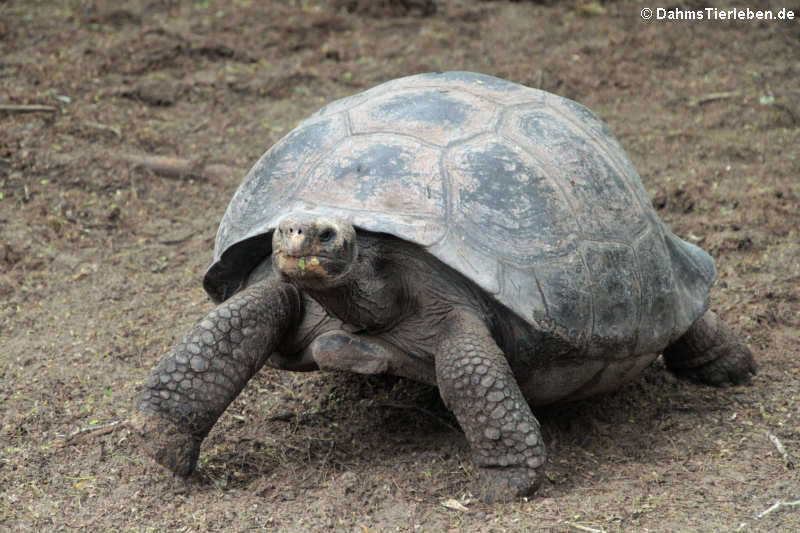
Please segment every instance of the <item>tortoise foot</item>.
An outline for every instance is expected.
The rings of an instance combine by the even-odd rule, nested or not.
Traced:
[[[721,387],[737,385],[747,383],[757,371],[757,366],[751,351],[715,313],[707,311],[687,332],[664,351],[664,358],[667,368],[678,376],[704,384]]]
[[[181,477],[187,477],[194,471],[199,455],[202,438],[180,431],[178,427],[157,415],[136,411],[129,423],[137,445],[143,453]]]
[[[736,343],[739,345],[734,346],[724,355],[704,365],[694,368],[686,368],[673,371],[676,375],[702,384],[720,387],[726,387],[748,383],[751,377],[756,374],[756,367],[750,350],[742,344]]]
[[[540,479],[536,469],[521,467],[511,467],[489,468],[479,468],[479,479],[480,483],[479,498],[486,503],[505,502],[531,495],[539,487]]]

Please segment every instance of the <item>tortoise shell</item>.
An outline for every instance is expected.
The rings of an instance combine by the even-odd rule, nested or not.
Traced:
[[[699,248],[676,237],[658,218],[634,167],[605,124],[592,111],[572,100],[489,76],[466,72],[425,73],[395,80],[324,106],[268,150],[252,168],[230,203],[218,230],[213,261],[203,285],[214,301],[221,302],[240,289],[249,272],[270,255],[271,233],[280,219],[293,212],[347,219],[358,229],[389,234],[417,244],[473,282],[535,328],[555,333],[588,355],[605,354],[610,350],[626,354],[656,353],[681,334],[706,310],[715,274],[713,259]]]

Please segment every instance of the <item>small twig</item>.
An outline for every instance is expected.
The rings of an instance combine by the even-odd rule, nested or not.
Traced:
[[[76,443],[79,441],[104,435],[112,432],[124,427],[128,424],[128,419],[114,421],[100,426],[94,426],[80,429],[63,438],[52,441],[51,445],[58,447],[62,447]]]
[[[90,121],[88,121],[83,123],[88,127],[104,131],[108,131],[116,135],[116,137],[121,138],[122,135],[121,130],[118,126],[109,126],[101,123]]]
[[[190,177],[201,179],[219,180],[236,173],[236,170],[222,164],[211,164],[207,165],[202,162],[189,160],[177,157],[146,154],[121,154],[120,158],[124,161],[131,164],[135,167],[142,167],[162,176],[180,179]]]
[[[266,417],[266,420],[271,421],[282,421],[287,422],[297,418],[298,422],[304,419],[316,416],[322,416],[330,412],[329,408],[328,409],[319,410],[300,413],[289,411],[283,411]]]
[[[690,102],[689,106],[696,106],[708,103],[719,100],[731,98],[735,97],[740,95],[740,91],[730,91],[726,92],[721,92],[711,93]]]
[[[785,502],[780,500],[768,508],[755,516],[755,519],[758,520],[784,507],[795,507],[800,506],[800,500],[789,502]],[[750,524],[747,522],[742,522],[735,531],[740,532],[746,529]]]
[[[571,522],[566,522],[566,524],[578,530],[587,532],[592,533],[604,533],[604,529],[596,529],[585,526],[583,526],[579,524]]]
[[[4,104],[0,104],[0,111],[7,112],[25,113],[34,112],[55,112],[59,109],[53,106],[41,105],[34,105],[36,104],[26,105]]]
[[[468,512],[469,510],[467,507],[457,500],[451,498],[440,502],[440,505],[446,508],[462,512]]]
[[[186,235],[182,237],[173,239],[162,240],[158,241],[161,244],[170,246],[182,244],[187,241],[191,238],[197,233],[191,232]]]
[[[797,501],[789,502],[779,501],[774,504],[764,511],[755,516],[756,519],[760,519],[777,510],[783,507],[793,507],[800,506],[800,500],[795,500]]]
[[[791,469],[794,465],[787,451],[777,436],[771,433],[767,432],[767,435],[769,439],[774,445],[783,458],[784,461],[787,468]]]

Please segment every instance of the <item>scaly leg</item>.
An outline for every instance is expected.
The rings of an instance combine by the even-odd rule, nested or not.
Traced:
[[[546,458],[545,448],[538,423],[517,384],[504,354],[496,344],[483,321],[469,310],[454,311],[436,357],[436,375],[441,396],[448,407],[453,411],[466,435],[480,471],[482,499],[489,502],[523,496],[536,488],[539,470]]]
[[[295,287],[284,282],[264,281],[252,286],[222,303],[210,313],[170,351],[150,376],[140,397],[130,424],[138,435],[145,452],[161,464],[179,475],[188,476],[195,468],[201,443],[219,417],[286,336],[299,323],[302,316],[302,297]]]
[[[729,386],[747,382],[757,371],[756,363],[750,350],[714,312],[708,311],[697,320],[686,333],[665,349],[663,356],[667,368],[677,375],[702,383],[715,386]]]

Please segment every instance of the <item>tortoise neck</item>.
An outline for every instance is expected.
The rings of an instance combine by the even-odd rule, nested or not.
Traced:
[[[391,260],[385,241],[377,236],[359,232],[356,258],[346,277],[336,286],[323,289],[308,287],[305,291],[329,312],[351,327],[358,331],[378,332],[391,328],[403,315],[407,298],[403,285],[403,278]]]

